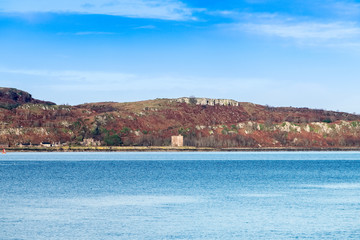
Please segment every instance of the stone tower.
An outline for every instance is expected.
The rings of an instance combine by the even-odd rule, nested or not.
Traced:
[[[177,135],[179,136],[172,136],[171,139],[171,146],[174,147],[182,147],[183,145],[183,136],[181,135]]]

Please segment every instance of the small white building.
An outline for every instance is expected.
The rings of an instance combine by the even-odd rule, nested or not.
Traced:
[[[31,147],[32,145],[32,143],[30,142],[28,143],[22,143],[16,144],[20,147]]]
[[[40,146],[45,147],[52,147],[52,146],[51,142],[42,142],[41,141]]]

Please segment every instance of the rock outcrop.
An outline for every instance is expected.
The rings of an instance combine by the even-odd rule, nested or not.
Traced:
[[[219,99],[203,98],[181,97],[183,98],[178,98],[177,97],[176,102],[183,103],[201,105],[206,105],[213,106],[217,105],[224,106],[239,106],[239,102],[229,99]]]
[[[27,92],[23,91],[13,88],[0,88],[0,107],[10,109],[14,108],[20,105],[30,103],[35,104],[39,104],[54,105],[56,104],[51,102],[45,101],[43,101],[32,98],[32,95]]]

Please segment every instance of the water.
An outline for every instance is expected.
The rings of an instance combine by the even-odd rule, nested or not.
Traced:
[[[9,153],[0,157],[0,239],[177,239],[360,239],[360,152],[336,153],[305,153]]]

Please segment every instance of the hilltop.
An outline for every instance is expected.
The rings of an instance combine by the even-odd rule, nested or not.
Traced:
[[[20,105],[28,103],[37,104],[55,105],[55,103],[44,101],[39,100],[32,98],[32,95],[27,92],[23,91],[13,88],[0,88],[0,107],[3,108],[12,109],[17,107]]]
[[[170,136],[180,134],[184,136],[185,145],[199,147],[231,148],[244,147],[254,148],[273,147],[285,148],[290,147],[313,148],[360,147],[360,116],[350,113],[303,108],[281,107],[271,107],[256,104],[225,99],[194,98],[160,99],[123,103],[110,102],[88,103],[75,106],[61,105],[34,99],[28,93],[15,89],[8,89],[0,88],[0,122],[1,126],[0,143],[13,146],[20,144],[39,144],[43,142],[55,143],[59,145],[96,145],[119,146],[170,146]]]

